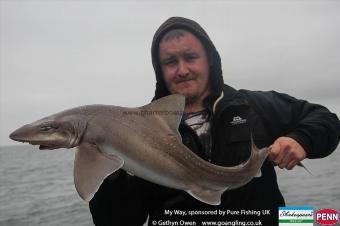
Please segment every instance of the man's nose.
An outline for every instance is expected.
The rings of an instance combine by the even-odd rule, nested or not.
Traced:
[[[187,64],[185,64],[187,63],[183,61],[179,61],[178,66],[178,70],[177,72],[178,76],[183,77],[187,76],[189,73],[189,69]]]

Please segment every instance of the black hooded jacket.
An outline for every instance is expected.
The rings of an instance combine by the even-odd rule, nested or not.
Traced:
[[[329,112],[325,107],[302,100],[296,99],[288,95],[272,91],[266,92],[243,90],[236,90],[224,84],[223,80],[220,57],[215,47],[207,34],[200,25],[193,21],[185,18],[173,17],[162,24],[155,34],[152,45],[152,59],[157,81],[154,100],[170,94],[164,83],[158,59],[158,48],[161,37],[168,31],[175,28],[183,28],[193,33],[203,44],[211,62],[210,75],[210,82],[213,92],[204,101],[207,108],[211,111],[212,163],[219,165],[228,166],[236,165],[248,158],[250,151],[250,138],[252,133],[256,145],[260,147],[269,146],[280,136],[288,136],[300,143],[305,150],[308,158],[320,158],[329,155],[338,145],[340,133],[340,124],[336,115]],[[143,225],[149,215],[149,225],[172,225],[165,223],[176,222],[190,222],[195,221],[197,225],[201,225],[203,221],[261,221],[262,225],[278,225],[278,207],[286,205],[278,187],[276,174],[272,163],[266,160],[261,169],[261,176],[256,178],[241,188],[224,192],[219,206],[211,206],[198,201],[185,192],[160,186],[128,174],[121,170],[113,174],[106,179],[90,203],[90,208],[95,225]],[[204,158],[202,147],[196,133],[182,123],[179,129],[182,136],[183,143],[198,155]],[[223,216],[214,212],[207,214],[203,211],[252,211],[249,213],[236,212]],[[169,215],[170,211],[179,211],[177,210],[187,211],[185,216],[177,214]],[[260,216],[258,216],[256,211],[260,211]]]

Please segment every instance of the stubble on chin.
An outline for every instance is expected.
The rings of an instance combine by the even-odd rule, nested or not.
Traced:
[[[183,96],[185,96],[186,105],[190,105],[195,103],[199,100],[196,100],[199,98],[195,95],[192,94],[190,95],[191,94],[187,95],[189,94]]]

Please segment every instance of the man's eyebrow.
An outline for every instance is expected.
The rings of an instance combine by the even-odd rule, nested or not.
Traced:
[[[170,54],[162,58],[160,58],[161,63],[162,62],[175,59],[176,57],[173,55]]]
[[[187,55],[200,55],[198,52],[194,51],[188,51],[183,54]]]

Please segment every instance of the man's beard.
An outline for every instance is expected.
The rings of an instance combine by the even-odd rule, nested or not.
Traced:
[[[186,97],[188,96],[185,97],[186,105],[190,105],[193,104],[198,101],[198,96],[194,95],[190,96]]]

